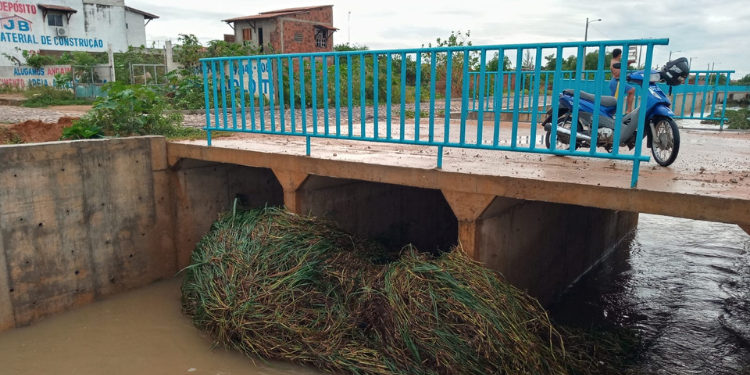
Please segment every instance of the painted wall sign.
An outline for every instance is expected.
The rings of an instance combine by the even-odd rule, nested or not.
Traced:
[[[229,65],[225,63],[224,70],[224,75],[226,82],[226,88],[229,92],[231,88],[229,80],[231,79],[231,85],[238,89],[243,88],[247,96],[250,93],[255,96],[263,95],[267,97],[271,94],[271,82],[269,78],[270,65],[268,60],[251,60],[250,62],[242,64],[241,68],[237,66],[233,66],[233,76],[230,78],[229,69]],[[240,68],[242,72],[242,82],[240,82]],[[260,85],[258,82],[260,70]],[[219,72],[219,67],[217,67],[217,75]]]

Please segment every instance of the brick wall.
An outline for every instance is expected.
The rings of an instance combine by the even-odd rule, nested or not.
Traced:
[[[333,25],[333,18],[332,7],[322,7],[306,12],[284,17],[279,23],[283,23],[284,53],[299,53],[322,52],[329,52],[333,51],[334,40],[333,33],[329,32],[329,36],[327,42],[327,47],[323,48],[317,47],[315,37],[317,30],[313,24]],[[295,34],[299,34],[303,37],[301,41],[295,40]]]

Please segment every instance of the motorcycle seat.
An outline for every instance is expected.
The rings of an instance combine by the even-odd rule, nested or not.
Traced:
[[[601,96],[600,102],[602,107],[616,107],[617,103],[617,99],[612,96]],[[595,102],[595,95],[580,90],[580,98],[587,101]],[[567,89],[563,91],[566,95],[574,96],[575,92],[573,89]]]

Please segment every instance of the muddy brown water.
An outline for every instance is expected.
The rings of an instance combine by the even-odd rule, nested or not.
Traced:
[[[189,318],[182,315],[180,307],[180,279],[174,279],[159,283],[96,303],[70,312],[50,318],[29,327],[16,329],[0,334],[0,375],[134,375],[184,374],[189,375],[284,375],[289,374],[310,375],[322,373],[293,364],[253,360],[235,351],[228,351],[221,348],[212,349],[212,340],[193,326]]]
[[[606,330],[615,327],[625,327],[637,333],[642,341],[630,374],[750,374],[750,236],[736,226],[641,214],[639,228],[615,250],[613,254],[569,290],[551,310],[551,316],[559,323]],[[180,310],[180,279],[173,279],[99,302],[71,312],[47,319],[32,326],[13,330],[0,334],[0,375],[184,374],[236,375],[323,374],[311,369],[287,363],[266,363],[248,358],[237,352],[212,347],[212,340],[193,326]]]

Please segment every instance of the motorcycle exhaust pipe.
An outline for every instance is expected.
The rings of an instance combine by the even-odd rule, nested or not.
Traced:
[[[588,136],[584,134],[577,133],[576,136],[577,140],[590,142],[591,138]],[[557,130],[558,134],[565,134],[569,136],[571,135],[571,132],[567,129],[558,127]]]

